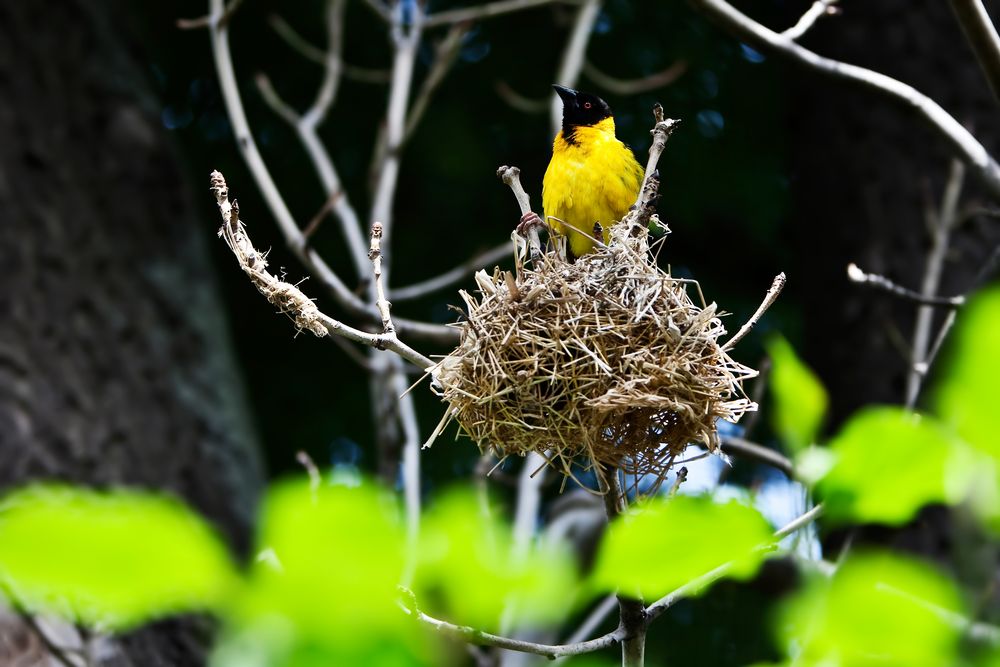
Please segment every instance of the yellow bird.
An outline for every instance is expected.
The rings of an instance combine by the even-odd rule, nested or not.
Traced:
[[[544,176],[542,196],[544,219],[554,231],[568,237],[571,254],[577,258],[593,250],[595,223],[600,223],[606,244],[610,225],[622,219],[636,200],[643,180],[643,167],[638,163],[629,147],[615,137],[615,122],[610,107],[602,98],[556,85],[552,86],[563,102],[563,127],[554,140],[552,156]]]

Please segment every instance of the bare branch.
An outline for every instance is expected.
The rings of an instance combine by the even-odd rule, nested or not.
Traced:
[[[644,662],[645,637],[650,618],[642,600],[618,594],[620,620],[618,629],[622,634],[622,667],[642,667]],[[595,467],[602,494],[609,523],[622,514],[625,498],[618,477],[618,470],[606,468],[595,462]]]
[[[636,206],[641,206],[646,196],[647,186],[656,173],[658,162],[668,140],[672,133],[682,121],[678,119],[668,119],[664,117],[662,106],[656,103],[653,110],[655,126],[649,133],[654,137],[649,149],[649,155],[644,174],[644,179],[636,202]]]
[[[296,460],[305,470],[309,479],[311,492],[315,495],[321,484],[322,480],[322,476],[318,468],[313,460],[308,453],[303,450],[299,450],[296,454]]]
[[[289,316],[299,330],[307,330],[319,337],[330,335],[338,336],[379,349],[390,350],[425,370],[434,365],[432,361],[398,340],[394,331],[376,335],[355,329],[324,314],[295,286],[280,280],[266,270],[267,264],[265,255],[254,248],[239,217],[239,210],[235,201],[231,202],[228,197],[228,188],[224,178],[220,172],[214,171],[211,177],[212,188],[223,222],[219,232],[237,259],[242,269],[261,293],[283,313]]]
[[[313,103],[307,111],[303,113],[300,123],[308,127],[317,127],[322,123],[335,99],[339,86],[342,70],[343,32],[344,14],[346,7],[346,0],[328,0],[325,15],[325,23],[327,31],[327,48],[324,60],[324,76]]]
[[[709,572],[690,581],[648,606],[645,611],[650,622],[660,616],[668,609],[680,601],[703,589],[726,575],[732,567],[733,563],[729,562],[722,565]]]
[[[393,301],[398,302],[420,298],[455,284],[476,271],[509,256],[511,252],[511,247],[509,242],[497,246],[481,254],[477,255],[448,271],[432,278],[400,288],[391,289],[390,294]]]
[[[938,291],[945,260],[950,243],[951,233],[955,226],[958,215],[959,202],[964,182],[965,166],[955,158],[952,162],[939,211],[930,216],[933,223],[931,229],[931,246],[926,259],[921,290],[922,297],[933,297]],[[911,366],[906,389],[905,406],[912,409],[915,405],[924,379],[929,369],[927,352],[930,341],[934,312],[932,306],[924,305],[919,308],[914,328],[912,351],[910,361]]]
[[[954,324],[958,311],[957,309],[952,309],[946,314],[945,319],[942,323],[934,342],[927,354],[925,358],[923,373],[925,374],[936,358],[951,328]]]
[[[600,70],[590,60],[584,60],[582,72],[598,86],[615,94],[623,96],[629,96],[667,86],[675,81],[688,70],[688,63],[684,61],[678,61],[661,71],[641,78],[625,79],[612,76]]]
[[[748,334],[768,309],[773,304],[780,294],[786,282],[786,275],[782,272],[775,277],[764,299],[756,311],[734,336],[722,346],[723,351],[731,349]]]
[[[795,477],[794,465],[791,460],[774,450],[741,438],[733,437],[726,437],[721,439],[721,448],[723,452],[743,458],[751,459],[778,469],[790,479]]]
[[[570,87],[576,87],[586,56],[586,52],[594,26],[599,15],[601,7],[601,0],[585,0],[577,12],[569,38],[563,51],[562,58],[554,82],[559,85]],[[550,120],[553,137],[558,133],[561,125],[562,111],[562,103],[556,94],[550,92]]]
[[[436,47],[434,61],[417,94],[410,108],[405,126],[403,141],[405,143],[412,137],[428,106],[430,99],[440,86],[449,70],[454,63],[461,49],[462,42],[469,29],[468,24],[458,24],[451,27],[446,35]]]
[[[403,589],[404,601],[402,605],[404,612],[443,635],[475,645],[489,646],[554,658],[586,654],[616,645],[622,640],[622,633],[620,629],[597,638],[572,644],[556,645],[548,645],[519,640],[488,633],[469,626],[461,626],[431,617],[417,608],[415,597],[409,590]]]
[[[498,177],[507,185],[511,188],[518,203],[522,216],[532,213],[530,205],[530,199],[519,180],[520,169],[516,167],[502,166],[497,171]],[[532,259],[540,258],[542,253],[540,241],[537,228],[533,225],[528,228],[528,238]]]
[[[929,296],[902,286],[888,278],[879,274],[868,273],[864,271],[854,263],[850,263],[847,268],[847,274],[850,281],[855,283],[884,291],[902,299],[919,304],[931,306],[941,306],[953,308],[963,305],[967,299],[963,296]]]
[[[820,517],[824,510],[823,504],[819,503],[801,515],[797,517],[776,531],[773,536],[777,539],[781,539],[808,525]]]
[[[495,84],[495,91],[500,98],[512,108],[523,113],[536,114],[544,113],[550,107],[550,98],[547,96],[541,99],[531,98],[521,94],[514,90],[506,81],[498,80]]]
[[[407,531],[407,559],[406,570],[402,582],[409,583],[416,569],[417,549],[421,510],[421,474],[420,455],[421,441],[413,395],[409,393],[408,380],[398,359],[393,356],[390,360],[394,394],[399,397],[398,408],[398,417],[403,436],[402,451],[402,479]]]
[[[444,11],[428,15],[425,21],[425,27],[430,28],[451,24],[476,21],[556,3],[573,4],[581,0],[499,0],[483,5]]]
[[[770,51],[788,59],[794,63],[841,80],[860,85],[914,111],[942,138],[949,144],[962,161],[966,163],[994,198],[1000,198],[1000,166],[978,140],[936,102],[907,84],[877,72],[820,56],[758,23],[737,10],[724,0],[689,0],[690,4],[742,41]]]
[[[343,196],[343,192],[336,192],[325,200],[323,204],[306,225],[303,231],[304,238],[308,241],[317,231],[327,215],[331,213],[340,196]]]
[[[383,225],[379,222],[375,222],[371,227],[369,258],[372,262],[376,297],[376,305],[381,317],[384,333],[395,332],[390,313],[390,304],[385,296],[382,280],[381,251],[381,242],[383,234]]]
[[[422,4],[414,3],[411,21],[408,27],[402,26],[402,13],[406,3],[398,2],[392,11],[400,17],[394,19],[392,34],[394,49],[392,72],[385,124],[385,143],[386,149],[381,157],[373,167],[377,176],[370,215],[372,221],[380,221],[384,227],[388,244],[392,240],[393,216],[393,203],[397,186],[400,167],[400,152],[405,134],[407,110],[417,53],[421,38],[424,20]],[[387,285],[392,281],[386,278]]]
[[[229,4],[219,12],[213,11],[208,15],[194,19],[177,19],[176,26],[180,29],[186,30],[212,27],[215,28],[225,28],[243,2],[243,0],[232,0]]]
[[[364,4],[372,10],[374,14],[380,18],[385,22],[389,24],[393,23],[393,17],[392,12],[383,0],[364,0]]]
[[[816,0],[794,26],[784,31],[781,35],[793,41],[801,39],[813,26],[819,19],[825,16],[831,16],[840,13],[840,9],[836,6],[837,0]]]
[[[352,292],[318,254],[306,246],[304,238],[277,187],[258,149],[249,127],[237,84],[228,41],[228,29],[224,26],[218,26],[210,31],[216,68],[223,97],[234,134],[244,159],[287,244],[292,251],[315,277],[328,288],[339,303],[353,312],[370,312],[367,305],[355,296]],[[210,0],[213,16],[223,12],[222,0]]]
[[[982,68],[990,88],[996,98],[1000,101],[1000,37],[984,6],[982,0],[951,0],[950,4],[962,28],[966,38]]]
[[[701,590],[727,575],[733,566],[733,562],[728,562],[703,575],[688,582],[655,602],[645,609],[649,622],[658,617],[668,609],[678,602]],[[823,513],[823,507],[820,503],[773,533],[777,541],[787,536],[816,520]]]
[[[315,46],[299,34],[290,24],[277,14],[272,14],[268,20],[270,25],[281,38],[295,51],[308,60],[325,66],[327,56],[326,51]],[[384,84],[389,82],[390,74],[388,70],[370,68],[342,63],[343,76],[359,82],[378,84]]]
[[[617,597],[613,594],[605,597],[591,612],[578,628],[567,640],[566,644],[574,644],[583,641],[585,637],[591,634],[597,629],[607,616],[613,612],[617,607]],[[561,664],[565,660],[559,659],[553,664]]]
[[[282,99],[273,86],[268,76],[263,73],[258,73],[255,77],[255,82],[261,95],[268,107],[289,124],[296,127],[302,115]]]

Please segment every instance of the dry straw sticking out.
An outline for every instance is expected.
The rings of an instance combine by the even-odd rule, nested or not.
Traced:
[[[725,331],[714,303],[700,307],[688,296],[694,282],[672,278],[650,259],[644,228],[620,224],[612,227],[610,243],[571,263],[550,252],[529,268],[519,266],[517,278],[499,271],[478,273],[479,295],[461,292],[469,316],[460,325],[462,342],[434,368],[435,390],[449,405],[448,415],[484,450],[494,450],[500,457],[536,451],[566,475],[572,475],[572,463],[600,463],[634,473],[664,476],[677,455],[693,442],[704,443],[712,452],[718,450],[717,418],[736,422],[744,412],[757,408],[744,394],[741,383],[757,372],[732,360],[718,341]]]

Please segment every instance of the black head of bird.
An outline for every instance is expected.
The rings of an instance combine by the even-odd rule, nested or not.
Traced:
[[[563,106],[563,133],[569,133],[578,126],[593,126],[605,119],[612,117],[611,107],[601,98],[592,94],[578,91],[558,85],[552,85],[562,102]]]

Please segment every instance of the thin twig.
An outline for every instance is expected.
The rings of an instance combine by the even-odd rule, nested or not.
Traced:
[[[775,539],[781,539],[808,525],[820,517],[824,510],[823,504],[819,503],[804,513],[789,522],[774,533]]]
[[[300,113],[280,97],[267,74],[263,73],[258,73],[254,80],[261,95],[268,107],[280,117],[288,123],[293,126],[297,125],[301,117]]]
[[[346,8],[346,0],[328,0],[325,15],[325,22],[327,33],[327,48],[324,61],[324,75],[323,79],[312,104],[302,115],[301,124],[308,126],[317,127],[321,125],[336,98],[342,74],[342,60],[344,25],[344,16]]]
[[[262,294],[282,312],[288,315],[300,330],[307,330],[320,337],[328,334],[338,336],[379,349],[390,350],[425,370],[434,364],[431,360],[398,340],[395,330],[378,335],[360,331],[322,313],[309,298],[295,286],[280,280],[268,272],[265,254],[255,249],[246,232],[235,201],[229,201],[228,188],[224,178],[220,172],[214,171],[211,178],[211,184],[223,222],[219,234],[224,238],[243,270]]]
[[[421,481],[420,449],[422,444],[420,436],[417,415],[413,397],[408,391],[408,381],[400,363],[394,361],[391,370],[395,396],[399,396],[398,409],[398,417],[403,436],[402,451],[402,479],[407,531],[407,559],[406,568],[402,580],[404,584],[410,583],[417,567],[419,531],[421,510]]]
[[[750,332],[763,315],[779,296],[786,282],[785,274],[782,272],[775,277],[763,301],[755,312],[733,337],[722,346],[723,352],[731,349]]]
[[[647,607],[645,611],[647,618],[651,621],[655,619],[676,603],[703,589],[728,574],[733,564],[728,562],[690,581],[666,595]]]
[[[990,88],[996,98],[1000,101],[1000,37],[981,0],[951,0],[950,4],[964,32],[966,39],[973,51],[985,75]]]
[[[77,650],[62,646],[57,643],[48,635],[35,618],[34,615],[26,611],[20,611],[19,616],[39,638],[51,656],[65,667],[81,667],[82,663],[85,667],[89,664],[84,650]],[[70,653],[80,653],[81,661],[74,660]]]
[[[669,119],[664,117],[662,105],[656,104],[653,110],[655,126],[650,132],[653,137],[645,170],[643,183],[640,189],[636,205],[641,207],[648,182],[653,178],[660,158],[667,142],[673,132],[682,121],[678,119]]]
[[[447,73],[455,62],[460,52],[463,40],[471,27],[466,24],[457,24],[452,27],[436,47],[433,63],[416,95],[408,113],[406,121],[403,140],[404,145],[411,138],[424,115],[431,99],[444,80]]]
[[[383,0],[364,0],[364,4],[372,10],[374,14],[388,24],[393,23],[393,16],[392,12]]]
[[[432,278],[399,288],[395,288],[390,291],[390,296],[394,302],[399,302],[421,298],[455,284],[476,271],[510,256],[512,246],[508,242],[497,246],[481,254],[477,255],[448,271]]]
[[[930,306],[938,306],[955,308],[965,304],[966,297],[961,295],[955,296],[929,296],[902,286],[888,278],[879,274],[868,273],[864,271],[854,263],[850,263],[847,268],[848,279],[852,282],[881,290],[900,298],[918,304]]]
[[[723,564],[707,573],[688,582],[658,600],[646,608],[646,615],[650,622],[661,615],[676,603],[705,588],[728,574],[733,565],[732,561]],[[775,540],[779,540],[816,520],[823,512],[821,503],[803,514],[797,517],[774,533]]]
[[[400,153],[405,134],[407,112],[414,71],[425,18],[423,14],[424,9],[422,3],[412,3],[409,26],[403,27],[402,14],[410,3],[398,2],[393,7],[392,41],[394,49],[392,72],[385,123],[385,141],[386,149],[373,168],[377,176],[370,214],[370,221],[380,221],[385,228],[387,250],[392,240],[393,216],[393,203],[397,187],[400,168]],[[386,284],[391,286],[391,280],[386,276]]]
[[[584,641],[584,638],[592,634],[618,606],[617,596],[613,594],[607,596],[597,605],[580,625],[566,640],[566,644],[575,644]],[[553,664],[559,664],[565,661],[560,659]]]
[[[296,454],[296,461],[306,470],[310,483],[310,489],[314,496],[314,498],[321,484],[322,478],[320,471],[309,454],[303,450],[299,450]]]
[[[522,216],[531,213],[530,200],[519,179],[520,170],[516,167],[502,166],[497,170],[497,175],[504,183],[510,187],[518,203]],[[532,259],[536,260],[541,257],[542,251],[537,226],[531,225],[528,229],[528,240]]]
[[[430,28],[457,23],[464,23],[476,21],[556,3],[573,4],[581,0],[499,0],[488,4],[464,8],[443,11],[428,15],[424,23],[425,27]]]
[[[685,61],[677,61],[662,71],[644,77],[629,79],[624,79],[612,76],[600,70],[590,60],[584,60],[582,73],[598,86],[617,95],[630,96],[668,86],[676,80],[687,71],[689,64]]]
[[[328,214],[330,214],[339,197],[343,196],[343,192],[336,192],[332,195],[327,197],[323,204],[306,225],[303,231],[304,238],[308,240],[316,233]]]
[[[835,15],[839,13],[839,9],[836,5],[838,0],[816,0],[794,26],[784,31],[782,36],[794,41],[802,38],[813,26],[821,17]]]
[[[298,33],[292,26],[279,15],[273,13],[268,19],[269,24],[282,39],[295,51],[307,59],[318,64],[325,65],[327,56],[326,51],[315,46]],[[369,68],[343,63],[342,67],[344,76],[356,81],[375,84],[384,84],[389,82],[390,76],[389,70]]]
[[[548,459],[536,452],[531,452],[524,459],[518,481],[518,490],[512,530],[512,540],[511,555],[515,558],[523,558],[530,551],[535,534],[541,502],[541,493],[548,471]],[[517,598],[511,598],[506,605],[501,616],[500,631],[507,634],[516,623],[519,610],[517,606],[518,602]]]
[[[178,19],[175,25],[180,29],[186,30],[213,27],[218,28],[226,27],[244,0],[232,0],[220,13],[212,12],[210,14],[194,19]]]
[[[306,242],[272,177],[251,133],[237,83],[228,38],[228,30],[225,25],[217,25],[209,33],[220,87],[230,123],[242,155],[290,250],[341,306],[353,315],[372,322],[378,316],[373,307],[355,295],[325,261]],[[452,345],[458,340],[458,332],[452,328],[400,318],[394,321],[398,332],[447,345]],[[360,226],[354,218],[356,224],[350,225],[343,219],[345,232],[356,234],[356,241],[350,241],[351,255],[359,269],[359,277],[366,269],[367,260]],[[335,210],[345,215],[354,214],[345,196],[340,199]],[[209,0],[212,16],[220,15],[224,11],[223,0]],[[329,196],[339,188],[330,188],[339,183],[325,182]],[[332,169],[319,171],[322,179],[336,173]],[[312,156],[321,152],[311,144],[307,146]],[[360,248],[360,258],[354,248],[355,244]]]
[[[596,638],[578,643],[558,645],[548,645],[514,639],[485,632],[472,627],[453,624],[427,615],[416,606],[415,596],[408,590],[401,588],[404,599],[401,605],[404,612],[444,635],[476,645],[489,646],[554,658],[586,654],[616,645],[622,641],[622,631],[619,629]]]
[[[949,144],[958,156],[967,164],[993,197],[1000,198],[1000,166],[983,145],[961,124],[935,101],[908,85],[881,73],[820,56],[782,35],[764,26],[737,10],[724,0],[687,0],[698,10],[715,21],[737,38],[756,47],[768,50],[788,59],[794,63],[841,80],[860,85],[914,111]]]
[[[619,629],[622,633],[622,667],[643,667],[644,661],[645,640],[649,617],[645,606],[642,600],[618,594],[619,610],[620,616]],[[607,468],[595,463],[595,467],[603,496],[608,522],[612,521],[622,513],[625,499],[618,477],[618,470]]]
[[[376,296],[376,305],[381,317],[384,333],[395,332],[390,313],[390,304],[385,296],[382,279],[382,267],[381,244],[383,233],[383,227],[380,222],[376,222],[372,225],[370,237],[370,247],[368,256],[372,263]]]
[[[549,97],[539,98],[533,98],[523,95],[512,88],[506,81],[498,80],[495,84],[494,88],[498,96],[513,109],[524,113],[535,114],[539,114],[543,113],[550,108],[551,101]]]
[[[950,243],[951,233],[956,223],[960,199],[964,181],[965,166],[957,160],[952,160],[951,167],[939,210],[930,216],[933,223],[931,231],[931,245],[926,260],[920,294],[925,298],[933,297],[938,291],[945,261]],[[908,375],[904,405],[912,409],[915,405],[925,378],[929,369],[927,352],[931,339],[931,328],[933,324],[934,310],[930,305],[923,305],[918,309],[914,330],[910,361],[910,371]]]
[[[946,338],[951,328],[954,324],[959,309],[951,309],[946,315],[932,346],[925,359],[925,363],[928,368],[932,365]]]
[[[571,88],[576,87],[586,56],[586,51],[598,17],[601,9],[602,0],[585,0],[577,12],[553,83]],[[562,115],[562,101],[555,93],[550,93],[550,124],[553,137],[560,131]]]
[[[726,437],[721,439],[720,445],[723,452],[742,458],[747,458],[772,467],[782,472],[790,479],[795,477],[794,465],[791,460],[774,450],[738,437]]]

